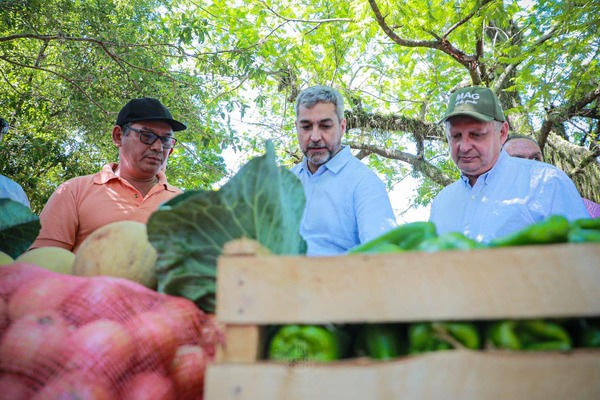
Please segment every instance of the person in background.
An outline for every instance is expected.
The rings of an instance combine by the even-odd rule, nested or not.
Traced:
[[[327,86],[313,86],[302,91],[297,97],[295,107],[296,119],[295,123],[299,146],[305,157],[302,162],[294,166],[291,171],[301,180],[306,194],[306,206],[301,224],[300,233],[306,241],[308,248],[307,255],[312,256],[341,254],[354,247],[370,240],[396,226],[395,217],[385,185],[375,173],[352,154],[349,146],[340,145],[346,129],[343,98],[337,90]]]
[[[50,246],[60,247],[76,252],[80,245],[93,231],[106,224],[122,220],[130,220],[146,223],[151,214],[163,203],[180,194],[181,190],[169,184],[163,171],[176,143],[174,132],[187,129],[184,124],[173,119],[168,109],[157,99],[147,97],[130,100],[120,111],[112,131],[112,139],[119,152],[119,162],[106,164],[102,170],[94,174],[73,178],[61,184],[51,196],[40,215],[41,231],[29,249]]]
[[[535,140],[525,135],[511,134],[507,138],[503,146],[504,149],[510,156],[515,157],[539,161],[543,161],[543,155],[539,146]]]
[[[7,177],[1,174],[0,175],[0,198],[7,198],[20,203],[30,208],[30,203],[27,196],[22,187],[18,183]],[[4,119],[0,117],[0,143],[3,137],[9,130],[9,126],[8,122]]]
[[[516,134],[510,134],[508,137],[503,146],[504,150],[512,157],[524,158],[539,161],[543,161],[543,154],[537,142],[529,136]],[[600,205],[588,199],[584,198],[582,199],[591,218],[596,218],[600,217]]]
[[[509,156],[502,146],[508,135],[508,124],[497,96],[491,89],[484,87],[466,87],[456,91],[451,95],[446,113],[442,119],[444,123],[451,156],[461,173],[460,179],[444,188],[434,199],[429,220],[435,224],[439,234],[455,231],[460,232],[479,242],[488,242],[494,239],[514,232],[554,214],[562,215],[571,220],[590,217],[581,198],[571,179],[561,170],[549,164]]]

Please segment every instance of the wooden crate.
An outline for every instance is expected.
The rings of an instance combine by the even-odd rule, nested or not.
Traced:
[[[600,244],[567,244],[478,250],[466,252],[450,251],[431,254],[416,253],[322,257],[279,256],[267,255],[253,241],[230,242],[218,263],[217,302],[217,319],[225,325],[226,345],[217,362],[208,366],[205,399],[347,399],[446,398],[477,399],[506,397],[512,399],[600,399],[600,351],[592,349],[561,353],[529,353],[456,350],[404,357],[386,362],[358,359],[325,364],[302,363],[290,365],[261,360],[265,345],[264,326],[271,324],[300,323],[321,323],[404,322],[434,320],[470,320],[600,316]]]

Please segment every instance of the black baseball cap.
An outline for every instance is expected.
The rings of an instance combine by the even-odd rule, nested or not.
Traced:
[[[122,126],[131,122],[155,120],[165,121],[172,127],[173,131],[181,131],[187,129],[187,126],[180,122],[173,119],[171,114],[167,108],[157,99],[148,97],[131,99],[120,111],[117,118],[116,125]]]

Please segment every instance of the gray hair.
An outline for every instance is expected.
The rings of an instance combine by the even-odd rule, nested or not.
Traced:
[[[309,109],[319,102],[326,103],[330,103],[334,104],[336,114],[339,120],[342,121],[344,117],[344,101],[342,96],[336,89],[326,86],[312,86],[301,91],[296,100],[295,111],[296,115],[298,115],[300,106],[303,106]]]
[[[494,128],[497,133],[500,132],[504,123],[505,122],[494,120],[492,120]],[[450,132],[450,119],[447,119],[444,124],[445,128],[445,131],[447,138]]]

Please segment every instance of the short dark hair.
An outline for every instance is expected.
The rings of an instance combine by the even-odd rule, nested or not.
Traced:
[[[328,86],[317,85],[307,88],[300,92],[296,100],[295,111],[297,116],[301,105],[309,109],[319,102],[334,104],[336,114],[339,120],[342,121],[344,117],[344,101],[342,95],[335,89]]]

